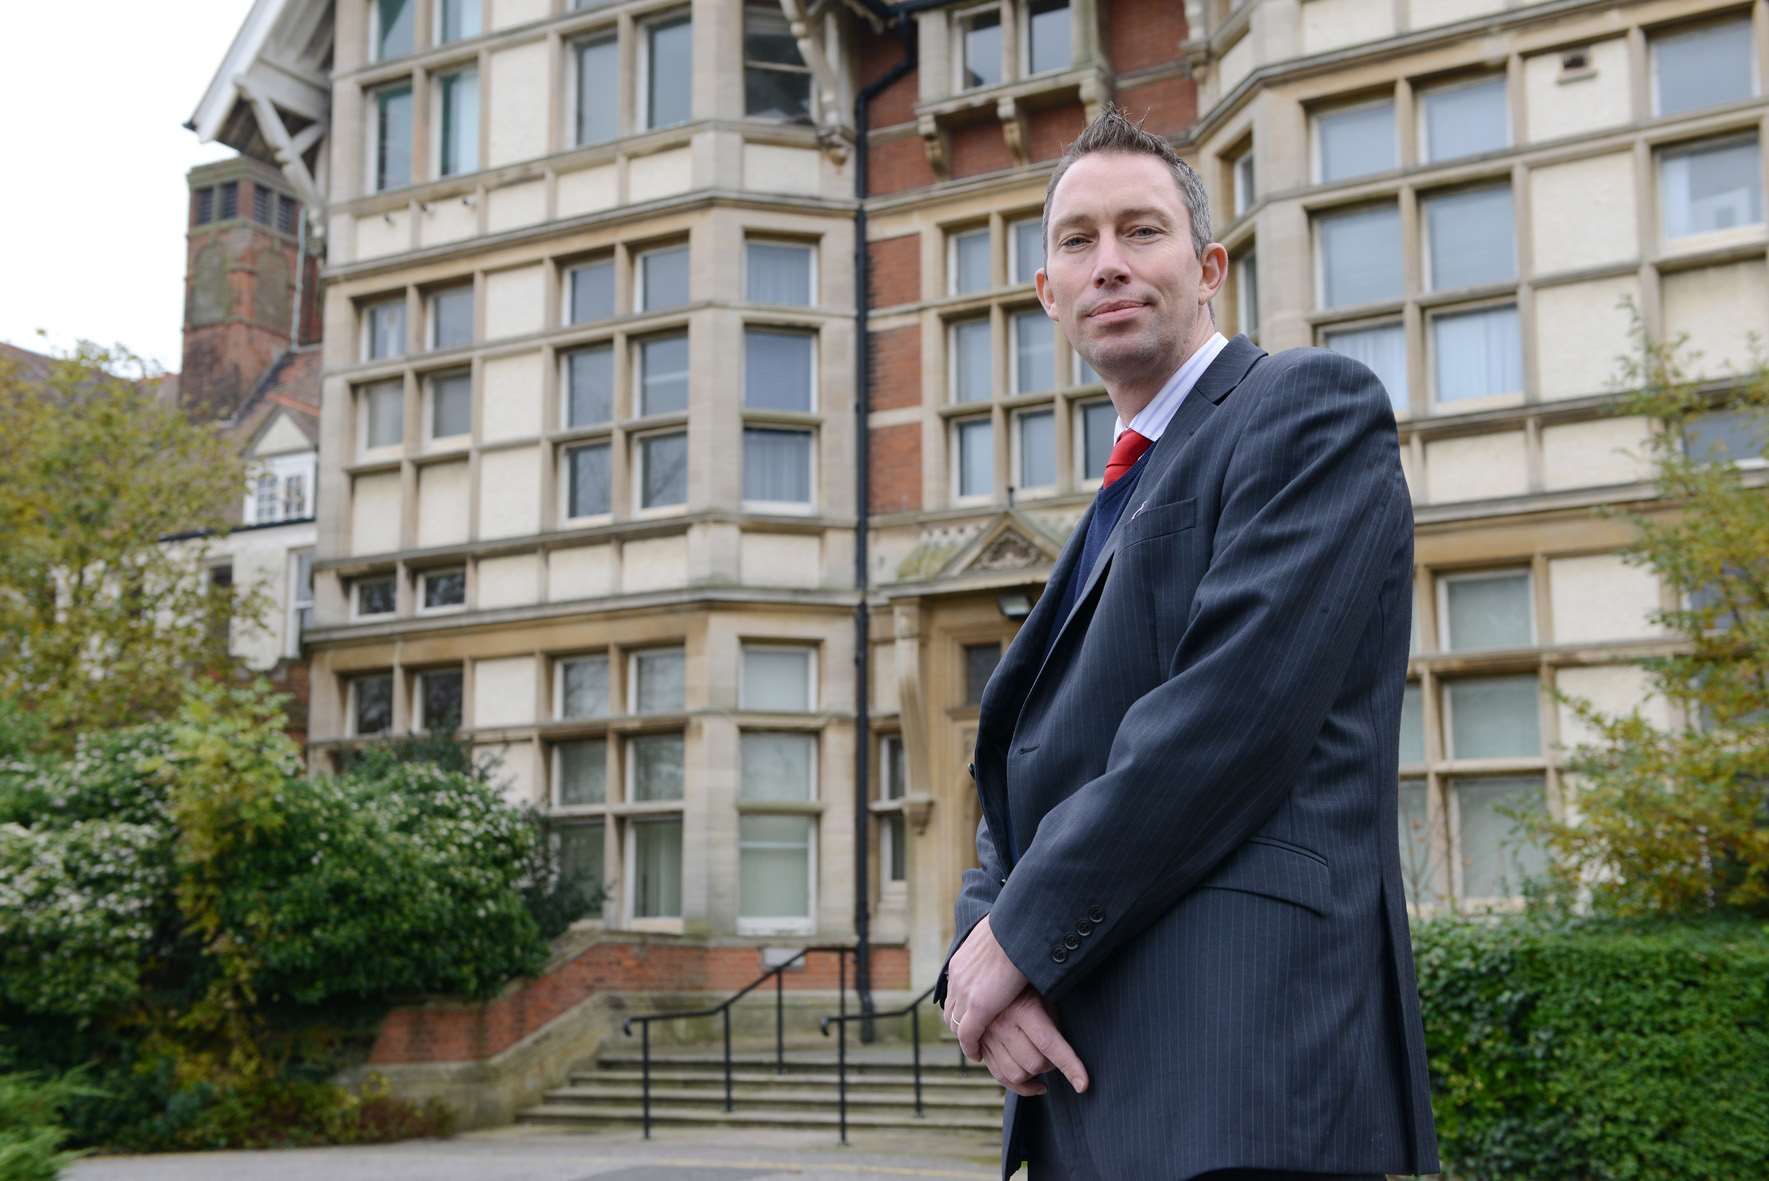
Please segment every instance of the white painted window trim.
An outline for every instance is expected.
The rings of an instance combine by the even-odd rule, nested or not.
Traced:
[[[1508,651],[1513,649],[1457,649],[1452,645],[1448,601],[1451,583],[1508,580],[1523,576],[1528,612],[1529,640],[1523,647],[1535,647],[1538,642],[1534,574],[1531,566],[1523,565],[1479,570],[1436,574],[1435,581],[1438,628],[1438,653],[1445,653],[1487,651]]]
[[[440,567],[419,572],[417,579],[415,614],[422,616],[432,616],[462,613],[466,611],[471,597],[471,589],[467,584],[467,567],[463,566]],[[426,594],[426,586],[430,578],[457,572],[461,572],[463,579],[463,594],[461,603],[438,606],[427,606],[425,602]]]

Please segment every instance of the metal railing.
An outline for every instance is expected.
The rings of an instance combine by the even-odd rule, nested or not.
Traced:
[[[644,1137],[649,1139],[651,1128],[650,1078],[650,1025],[655,1022],[699,1018],[721,1014],[723,1021],[724,1110],[729,1113],[734,1109],[732,1079],[731,1041],[731,1006],[771,978],[775,979],[776,1074],[784,1074],[784,1027],[783,972],[812,953],[835,953],[838,960],[838,1003],[843,1029],[850,1018],[846,1013],[847,959],[856,949],[846,945],[819,945],[804,948],[788,959],[773,967],[716,1006],[698,1010],[652,1014],[626,1018],[623,1022],[623,1036],[632,1037],[632,1025],[639,1024],[641,1031],[642,1063],[642,1124]],[[856,1018],[873,1016],[863,1013],[852,1015]],[[843,1138],[845,1143],[845,1108]]]
[[[839,1122],[841,1143],[847,1145],[847,1094],[846,1069],[847,1023],[854,1020],[870,1019],[876,1020],[905,1015],[909,1016],[912,1050],[912,1070],[916,1118],[924,1116],[921,1064],[921,1038],[916,1011],[923,1002],[929,999],[937,986],[933,985],[903,1006],[892,1010],[850,1015],[843,1012],[821,1018],[819,1029],[826,1038],[832,1023],[838,1027],[838,1051],[837,1066]],[[965,1071],[966,1061],[961,1045],[958,1057],[960,1073]]]

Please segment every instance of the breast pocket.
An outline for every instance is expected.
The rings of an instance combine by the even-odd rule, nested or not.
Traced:
[[[1142,504],[1130,510],[1130,515],[1125,522],[1120,545],[1127,547],[1191,528],[1196,524],[1197,513],[1196,498],[1185,499],[1156,504]]]

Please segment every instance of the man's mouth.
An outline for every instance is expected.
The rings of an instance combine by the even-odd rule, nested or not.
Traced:
[[[1087,318],[1108,323],[1128,318],[1145,306],[1141,301],[1116,300],[1102,304],[1089,312]]]

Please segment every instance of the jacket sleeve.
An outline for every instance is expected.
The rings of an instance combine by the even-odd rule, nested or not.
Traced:
[[[1057,999],[1123,944],[1169,910],[1276,812],[1301,770],[1353,660],[1370,658],[1356,649],[1411,517],[1388,398],[1368,368],[1333,353],[1300,350],[1275,362],[1240,411],[1246,416],[1227,465],[1212,557],[1199,586],[1167,680],[1135,701],[1113,736],[1105,771],[1045,815],[1030,846],[990,905],[991,930],[1011,960],[1046,998]],[[1084,928],[1087,936],[1066,947],[1064,938]]]
[[[980,920],[988,914],[1006,879],[1006,870],[997,852],[985,818],[979,821],[976,837],[978,866],[965,870],[955,908],[955,936],[949,948],[937,980],[933,998],[935,1004],[943,1007],[948,985],[947,968],[953,956]]]

